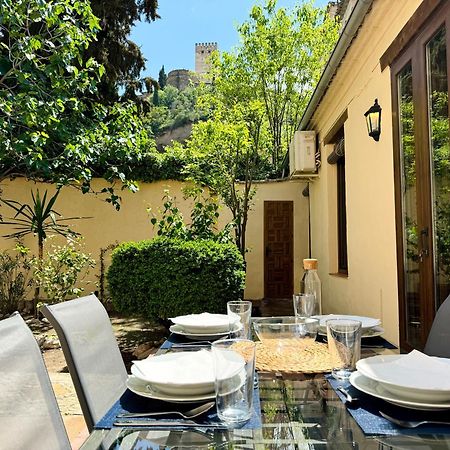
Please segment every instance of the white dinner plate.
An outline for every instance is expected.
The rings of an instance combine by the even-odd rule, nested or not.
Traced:
[[[215,391],[215,382],[214,363],[211,351],[203,349],[199,351],[189,352],[168,353],[149,357],[144,360],[139,361],[135,361],[131,368],[132,375],[148,384],[148,388],[167,395],[187,396],[196,395],[205,395]],[[220,372],[222,378],[233,383],[235,376],[241,372],[245,364],[245,360],[240,354],[233,352],[227,352],[227,363]]]
[[[381,325],[381,321],[382,320],[368,317],[351,315],[335,314],[330,314],[326,315],[315,315],[310,317],[316,318],[320,320],[319,327],[326,327],[326,321],[333,319],[339,319],[356,320],[362,322],[362,330],[377,327]]]
[[[230,327],[230,322],[234,323],[239,320],[239,316],[233,319],[226,314],[212,314],[207,312],[199,314],[192,314],[170,318],[173,323],[182,327],[185,332],[201,334],[205,334],[208,333],[213,334],[217,333],[228,332]]]
[[[359,360],[356,364],[357,370],[367,378],[374,380],[381,384],[386,390],[396,395],[397,397],[412,401],[436,403],[450,402],[450,384],[449,380],[450,370],[450,360],[445,358],[440,358],[430,357],[419,352],[413,352],[412,354],[394,355],[380,355]]]
[[[402,398],[393,393],[386,390],[383,385],[372,379],[366,377],[357,370],[350,375],[350,383],[356,388],[365,393],[384,400],[395,405],[418,410],[429,410],[431,411],[450,410],[450,403],[435,403],[425,402],[409,401]]]
[[[201,395],[210,393],[214,391],[214,387],[215,379],[211,352],[206,350],[199,350],[201,351],[190,352],[168,353],[160,355],[152,356],[140,361],[135,361],[131,368],[131,374],[149,384],[153,388],[160,392],[171,395],[185,394],[194,395]],[[238,366],[236,370],[240,369],[241,365]]]
[[[203,401],[213,399],[215,398],[215,392],[210,393],[201,395],[179,395],[167,394],[160,392],[155,389],[151,388],[149,384],[139,379],[132,375],[131,374],[128,378],[126,385],[128,389],[137,395],[152,399],[165,401],[175,403],[191,403]]]
[[[186,331],[182,326],[177,325],[173,325],[168,329],[173,333],[182,336],[186,337],[187,339],[194,340],[216,340],[227,336],[230,332],[227,328],[227,331],[215,333],[194,333]],[[242,327],[241,322],[234,324],[233,328],[231,332],[235,332],[240,330]]]
[[[364,329],[362,331],[362,338],[368,338],[380,336],[383,334],[385,330],[381,327],[377,326],[372,328]],[[326,328],[320,328],[318,334],[322,336],[327,336]]]

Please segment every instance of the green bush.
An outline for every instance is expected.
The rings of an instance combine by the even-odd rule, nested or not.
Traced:
[[[243,258],[234,244],[222,244],[207,240],[183,241],[178,239],[156,238],[152,240],[124,243],[118,246],[112,254],[112,261],[107,274],[110,291],[114,306],[120,312],[132,314],[138,313],[149,318],[165,319],[179,315],[207,311],[213,313],[225,313],[227,301],[240,299],[244,285],[245,275]]]

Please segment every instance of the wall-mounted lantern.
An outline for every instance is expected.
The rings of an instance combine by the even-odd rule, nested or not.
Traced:
[[[378,99],[375,99],[374,105],[370,107],[370,109],[364,114],[366,119],[367,126],[369,135],[376,141],[379,141],[379,137],[381,132],[381,112],[382,110],[378,103]]]

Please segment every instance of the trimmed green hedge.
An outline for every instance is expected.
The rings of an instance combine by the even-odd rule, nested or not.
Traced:
[[[222,244],[205,240],[191,241],[163,238],[156,238],[151,240],[123,243],[112,252],[112,261],[107,274],[110,292],[115,307],[119,312],[141,314],[149,318],[165,319],[179,315],[206,311],[213,313],[226,313],[226,302],[232,300],[238,300],[244,287],[245,275],[243,259],[235,244]]]

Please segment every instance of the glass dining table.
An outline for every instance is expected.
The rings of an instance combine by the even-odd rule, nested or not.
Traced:
[[[422,435],[418,434],[394,436],[367,436],[356,423],[323,374],[305,374],[299,373],[283,374],[259,372],[259,381],[262,427],[255,429],[217,429],[213,430],[193,428],[189,430],[118,428],[94,430],[82,446],[81,450],[109,449],[113,450],[176,449],[298,449],[450,449],[450,435]],[[384,348],[362,349],[362,358],[380,354],[390,354],[398,352]]]

